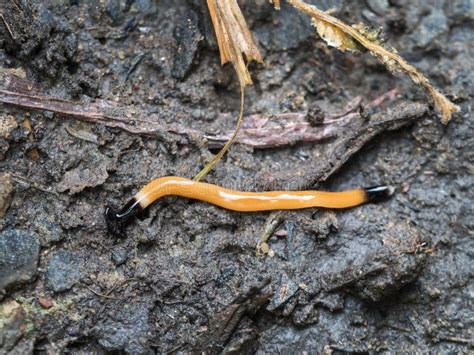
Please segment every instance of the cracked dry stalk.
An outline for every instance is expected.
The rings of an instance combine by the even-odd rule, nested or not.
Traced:
[[[276,10],[280,10],[281,8],[281,1],[279,0],[269,0],[271,4],[273,4]]]
[[[286,0],[289,4],[312,17],[320,35],[328,44],[336,47],[342,50],[356,50],[349,42],[354,41],[359,45],[365,48],[375,57],[385,65],[390,72],[402,71],[406,72],[415,84],[420,86],[427,91],[433,100],[436,107],[441,113],[443,124],[448,123],[454,113],[459,111],[459,107],[454,104],[450,101],[437,89],[430,83],[428,79],[413,66],[408,63],[393,50],[390,50],[377,43],[378,38],[371,38],[370,34],[365,34],[357,28],[348,25],[336,18],[301,0]]]
[[[246,60],[248,62],[253,60],[262,63],[262,58],[236,0],[207,0],[208,6],[215,32],[219,48],[221,61],[222,66],[230,61],[235,69],[242,89],[247,85],[252,83],[251,76],[247,68]]]
[[[251,76],[247,68],[247,62],[254,60],[261,63],[263,62],[262,58],[236,0],[207,0],[208,6],[217,40],[220,53],[221,63],[223,65],[229,62],[233,65],[239,79],[241,95],[241,100],[239,117],[233,135],[220,151],[214,157],[194,178],[195,181],[199,181],[207,175],[219,161],[230,147],[234,141],[240,129],[243,120],[244,98],[244,91],[246,85],[252,84]]]

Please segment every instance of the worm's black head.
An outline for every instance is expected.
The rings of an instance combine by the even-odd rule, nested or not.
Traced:
[[[124,221],[123,218],[119,217],[119,213],[114,208],[109,205],[109,206],[106,207],[104,214],[108,230],[110,233],[118,237],[125,237],[124,229],[127,223],[123,223],[129,221]]]
[[[139,204],[135,199],[131,199],[119,212],[109,205],[106,208],[104,214],[108,230],[112,234],[118,237],[124,237],[126,236],[124,232],[126,226],[140,213],[142,209]]]
[[[392,196],[395,190],[394,187],[387,185],[383,185],[381,186],[377,186],[369,187],[364,189],[367,195],[367,198],[368,202],[379,202],[387,199]]]

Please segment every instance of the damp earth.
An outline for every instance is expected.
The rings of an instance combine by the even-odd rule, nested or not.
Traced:
[[[307,1],[351,23],[363,22],[375,28],[383,27],[386,41],[462,108],[447,126],[442,124],[423,93],[402,74],[393,76],[368,54],[342,53],[325,45],[316,35],[308,18],[283,3],[278,12],[265,0],[239,1],[266,64],[250,64],[254,85],[246,89],[245,115],[271,121],[300,114],[298,123],[316,131],[338,112],[351,112],[351,120],[323,139],[270,141],[266,147],[236,143],[205,181],[237,189],[254,190],[313,188],[335,190],[384,184],[397,187],[391,200],[342,211],[308,210],[289,212],[236,213],[200,202],[173,197],[163,198],[148,211],[148,215],[129,226],[125,239],[108,234],[103,214],[106,203],[119,208],[149,180],[170,174],[193,178],[218,149],[211,138],[233,130],[239,111],[239,85],[231,66],[222,67],[205,1],[117,0],[63,0],[31,1],[3,0],[0,5],[0,353],[85,351],[251,353],[325,352],[472,352],[473,343],[473,204],[474,178],[472,97],[474,92],[473,43],[474,2],[470,1],[407,1],[401,0]],[[95,122],[92,110],[109,110]],[[159,127],[184,126],[187,132]],[[73,103],[75,114],[62,112]]]

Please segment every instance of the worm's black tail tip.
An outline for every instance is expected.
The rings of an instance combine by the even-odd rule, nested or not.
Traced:
[[[117,237],[121,237],[122,238],[126,236],[124,232],[125,225],[123,219],[118,216],[118,211],[117,211],[112,207],[109,205],[105,207],[104,215],[106,222],[108,231],[112,234]]]
[[[364,189],[367,195],[367,198],[368,202],[377,202],[385,200],[391,197],[395,191],[395,187],[388,185],[381,185],[379,186],[375,186],[369,187]]]

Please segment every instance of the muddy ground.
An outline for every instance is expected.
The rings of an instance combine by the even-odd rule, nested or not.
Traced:
[[[110,127],[115,122],[87,123],[60,113],[24,107],[21,103],[1,105],[0,167],[2,175],[0,194],[0,353],[119,350],[133,353],[206,351],[251,353],[428,351],[466,353],[473,351],[473,159],[473,119],[471,113],[473,89],[473,0],[426,0],[307,1],[326,9],[332,7],[339,18],[384,28],[387,40],[463,109],[446,127],[426,105],[426,96],[402,75],[394,77],[368,55],[350,55],[326,47],[315,35],[306,17],[285,6],[278,13],[265,1],[239,1],[264,57],[265,65],[251,65],[255,85],[247,90],[245,113],[267,116],[291,112],[312,112],[305,117],[317,125],[322,113],[340,112],[358,95],[366,103],[396,88],[398,98],[363,112],[351,125],[340,127],[334,137],[320,142],[290,142],[278,148],[259,149],[238,143],[205,181],[248,190],[314,187],[336,190],[385,183],[398,187],[391,200],[343,211],[309,210],[286,213],[234,213],[201,202],[169,197],[152,207],[145,219],[129,226],[126,239],[109,235],[102,215],[106,202],[119,207],[148,180],[165,175],[195,176],[216,150],[209,149],[203,137],[160,130],[145,136]],[[126,126],[130,131],[148,117],[152,125],[177,124],[209,134],[220,134],[233,128],[239,105],[238,83],[231,67],[221,67],[205,1],[103,0],[58,0],[36,1],[2,0],[0,11],[0,58],[4,101],[13,75],[31,95],[58,98],[77,103],[84,112],[99,99],[127,108]],[[275,219],[276,230],[268,241],[269,255],[257,256],[256,244]]]

